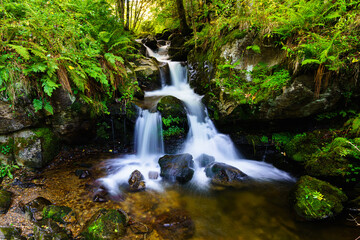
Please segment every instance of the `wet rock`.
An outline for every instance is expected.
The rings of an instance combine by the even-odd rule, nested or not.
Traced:
[[[14,110],[14,107],[13,109],[10,103],[5,103],[7,102],[0,101],[0,134],[5,134],[13,132],[18,131],[27,127],[33,126],[37,121],[36,118],[38,118],[37,113],[36,115],[33,108],[30,104],[24,107],[16,106]]]
[[[161,113],[162,117],[162,125],[163,131],[165,152],[170,153],[175,153],[179,150],[186,139],[186,135],[188,131],[189,127],[186,110],[184,105],[182,101],[172,96],[168,96],[161,98],[157,105],[157,110]]]
[[[198,158],[194,159],[196,160],[194,161],[198,163],[200,167],[205,167],[210,164],[214,162],[215,162],[215,158],[212,156],[210,156],[206,154],[201,154]]]
[[[151,171],[148,173],[149,179],[153,179],[154,180],[158,179],[159,175],[159,173],[154,171]]]
[[[193,167],[194,169],[194,162],[192,158],[192,155],[188,154],[180,154],[178,155],[166,155],[160,158],[159,160],[159,164],[161,168],[161,171],[160,176],[164,178],[166,180],[173,182],[177,181],[180,183],[185,183],[191,180],[193,176],[194,172]]]
[[[28,216],[29,220],[37,220],[42,216],[38,216],[38,214],[42,213],[43,209],[47,206],[51,205],[52,203],[48,200],[42,197],[39,197],[35,199],[21,207],[23,212]]]
[[[43,214],[43,218],[46,219],[51,219],[55,221],[55,222],[64,223],[68,223],[75,222],[76,220],[76,215],[70,207],[64,206],[50,205],[44,207],[42,212]]]
[[[21,230],[20,228],[8,227],[0,227],[0,239],[3,240],[23,240],[27,238],[22,237],[21,234]]]
[[[75,175],[79,177],[79,179],[83,179],[87,178],[91,176],[91,174],[89,170],[81,170],[79,169],[75,171]]]
[[[14,153],[15,159],[18,165],[24,166],[29,168],[36,169],[41,168],[49,164],[58,153],[60,148],[59,140],[49,128],[38,128],[40,129],[29,130],[25,130],[14,134]]]
[[[133,171],[128,181],[130,189],[130,191],[138,191],[145,190],[145,185],[144,176],[142,175],[140,171],[136,170],[134,171]]]
[[[245,181],[249,179],[247,175],[236,168],[232,166],[222,163],[214,162],[209,165],[205,168],[205,172],[207,177],[211,178],[211,183],[216,185],[225,186],[237,187],[238,186]]]
[[[171,43],[168,51],[170,56],[170,59],[174,61],[187,61],[187,56],[192,47],[188,46],[190,47],[185,47],[184,45],[188,38],[178,33],[173,33],[169,38],[170,41],[171,39]]]
[[[57,104],[55,112],[51,120],[52,126],[54,130],[60,138],[63,141],[68,144],[85,144],[92,140],[96,135],[95,119],[91,119],[91,111],[89,106],[79,101],[72,99],[70,99],[70,104]],[[70,98],[69,94],[65,92],[55,92],[60,96],[54,95],[58,98]],[[58,102],[60,100],[55,100]]]
[[[150,232],[150,230],[148,226],[144,224],[139,222],[134,222],[136,223],[132,223],[130,226],[131,231],[135,234],[145,234],[149,232]]]
[[[150,91],[158,89],[161,89],[160,72],[157,60],[156,62],[156,59],[150,58],[142,58],[138,60],[137,59],[135,70],[134,69],[136,76],[137,80],[141,89],[145,91]]]
[[[195,231],[195,224],[187,213],[183,211],[178,209],[179,210],[174,210],[162,214],[157,216],[153,227],[158,233],[161,236],[165,239],[179,240],[188,239],[194,235]]]
[[[148,47],[153,50],[157,50],[158,48],[158,44],[157,40],[154,36],[148,35],[146,38],[142,39],[142,43],[146,45]]]
[[[94,198],[93,196],[93,201],[96,202],[107,202],[108,200],[109,194],[106,190],[105,188],[101,187],[95,192]]]
[[[12,193],[6,190],[0,190],[0,214],[6,214],[7,212],[10,207],[12,199]]]
[[[57,223],[50,219],[46,219],[39,222],[35,224],[34,229],[34,238],[37,240],[49,239],[54,240],[68,240],[73,239],[71,236],[71,232],[67,232],[64,228],[60,227]]]
[[[346,201],[347,197],[341,190],[334,186],[328,183],[309,176],[302,176],[296,184],[296,185],[292,193],[291,193],[293,201],[293,206],[297,214],[307,220],[319,220],[324,219],[335,216],[340,213],[343,209],[342,203]]]
[[[128,218],[127,214],[122,211],[101,209],[103,210],[98,211],[85,226],[81,234],[85,239],[112,239],[121,239],[126,233],[126,227],[128,223]]]

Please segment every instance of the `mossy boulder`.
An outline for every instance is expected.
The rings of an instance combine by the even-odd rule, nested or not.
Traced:
[[[328,218],[336,215],[340,213],[343,209],[342,203],[347,200],[347,196],[338,188],[324,181],[308,176],[302,176],[298,181],[292,193],[293,206],[297,214],[307,220],[319,220]]]
[[[230,165],[223,163],[214,162],[210,164],[205,168],[206,177],[211,178],[211,183],[215,185],[217,185],[229,187],[239,187],[244,181],[249,180],[249,177],[244,173],[238,169]]]
[[[161,84],[160,75],[159,65],[156,59],[152,58],[139,58],[135,64],[135,70],[136,78],[138,82],[141,89],[145,91],[150,91],[154,90],[159,89],[161,88]]]
[[[6,190],[0,190],[0,214],[6,214],[11,205],[12,197],[13,194],[10,192]]]
[[[348,139],[339,137],[341,138],[336,138],[329,144],[320,151],[312,155],[311,159],[306,162],[305,168],[308,174],[312,176],[331,177],[337,177],[344,178],[351,170],[351,162],[357,162],[360,158],[360,153]]]
[[[194,163],[192,155],[188,154],[179,154],[177,155],[166,155],[160,158],[159,160],[159,164],[161,168],[161,171],[160,176],[164,178],[166,180],[171,182],[175,182],[176,181],[180,183],[185,183],[191,180],[193,176],[194,172]]]
[[[33,130],[25,130],[14,134],[14,153],[15,159],[18,165],[23,166],[28,168],[37,169],[42,168],[48,165],[58,153],[60,149],[59,139],[56,136],[49,128],[41,128]]]
[[[320,150],[321,141],[320,136],[314,133],[304,133],[302,134],[296,135],[292,140],[285,145],[285,151],[288,156],[294,160],[300,162],[305,162],[311,159],[311,156],[315,153]]]
[[[23,240],[27,238],[21,236],[21,230],[20,228],[8,227],[0,227],[0,239],[9,240]]]
[[[83,230],[81,234],[84,238],[88,240],[117,239],[121,239],[126,233],[126,228],[128,224],[128,217],[126,213],[122,211],[114,210],[110,210],[102,209],[96,213],[86,225]]]
[[[164,140],[164,145],[166,153],[175,153],[181,146],[185,141],[186,137],[189,127],[186,110],[183,102],[175,97],[171,96],[166,96],[161,98],[157,105],[157,110],[161,113],[162,119],[162,124]]]
[[[76,219],[76,215],[71,208],[66,206],[49,205],[44,207],[42,212],[43,214],[43,218],[46,219],[51,219],[59,223],[67,223],[72,222]]]

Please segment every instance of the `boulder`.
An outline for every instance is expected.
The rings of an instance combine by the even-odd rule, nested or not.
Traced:
[[[224,163],[213,162],[205,168],[205,172],[207,177],[211,178],[211,183],[215,185],[234,187],[238,187],[242,183],[247,180],[249,179],[249,177],[238,169],[232,166],[228,165]]]
[[[128,181],[130,189],[130,191],[137,191],[144,190],[145,188],[145,184],[144,177],[141,173],[140,171],[136,170],[134,171],[133,171]]]
[[[166,96],[161,98],[157,105],[157,110],[161,113],[162,119],[162,125],[164,141],[165,152],[170,153],[175,153],[179,150],[186,139],[186,135],[188,131],[189,127],[186,110],[184,105],[182,101],[181,101],[175,97],[171,96]]]
[[[189,215],[184,211],[179,209],[175,209],[164,213],[157,216],[153,227],[163,239],[181,240],[186,239],[190,239],[194,235],[195,231],[195,225]]]
[[[160,158],[159,160],[159,164],[161,168],[161,171],[160,176],[164,178],[166,180],[172,182],[178,181],[180,183],[185,183],[191,180],[193,176],[194,172],[194,162],[191,155],[189,154],[181,154],[177,155],[166,155]]]
[[[48,165],[58,153],[60,149],[59,139],[57,138],[49,128],[39,128],[41,129],[29,130],[25,130],[14,134],[14,153],[15,159],[18,165],[30,168],[37,169],[42,168]]]
[[[43,219],[51,219],[56,222],[61,223],[71,223],[76,221],[76,215],[74,211],[69,207],[65,206],[49,205],[44,207],[42,212],[43,214]]]
[[[173,33],[169,38],[169,39],[171,42],[170,46],[168,50],[168,53],[172,61],[187,61],[187,56],[191,48],[185,47],[185,43],[188,39],[189,38],[184,36],[180,33]]]
[[[11,205],[12,199],[12,195],[14,195],[10,192],[5,190],[0,190],[0,214],[6,214]]]
[[[64,228],[60,227],[57,223],[50,219],[46,219],[36,223],[34,226],[34,238],[40,240],[45,239],[68,240],[73,239],[71,236],[71,232],[66,231]]]
[[[149,179],[153,179],[154,180],[158,179],[159,175],[159,173],[155,171],[149,171],[148,175]]]
[[[0,239],[9,240],[25,240],[26,238],[21,236],[21,232],[22,232],[20,228],[8,227],[0,227]]]
[[[146,45],[148,47],[153,50],[157,50],[158,48],[158,44],[157,40],[154,36],[148,35],[146,38],[142,39],[142,43]]]
[[[93,240],[94,239],[121,239],[126,233],[126,229],[129,220],[127,215],[124,211],[112,210],[108,210],[102,209],[97,212],[85,226],[81,234],[85,239]]]
[[[91,176],[91,172],[88,170],[77,169],[75,172],[75,175],[79,177],[79,179],[85,179]]]
[[[328,183],[309,176],[302,176],[298,181],[292,193],[293,205],[294,209],[298,215],[307,220],[317,220],[326,219],[334,216],[340,213],[343,209],[342,203],[346,201],[347,199],[346,195],[338,188]]]
[[[150,91],[158,89],[162,88],[161,87],[160,72],[158,62],[153,58],[141,58],[135,63],[136,65],[134,70],[136,75],[137,80],[141,89],[145,91]]]
[[[212,156],[210,156],[206,154],[202,154],[194,160],[196,161],[194,162],[198,163],[199,167],[205,167],[214,162],[215,162],[215,158]]]
[[[37,121],[38,116],[36,115],[32,106],[28,104],[25,108],[17,107],[13,108],[11,104],[6,102],[0,101],[0,134],[6,134],[17,131],[35,125]]]
[[[37,197],[37,198],[24,205],[22,208],[23,212],[27,215],[30,220],[35,221],[41,217],[36,215],[41,214],[42,214],[43,209],[47,206],[51,205],[52,203],[48,200],[42,197]]]

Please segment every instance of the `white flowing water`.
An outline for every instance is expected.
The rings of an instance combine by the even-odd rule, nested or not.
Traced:
[[[262,181],[293,181],[294,179],[287,173],[276,168],[272,165],[264,162],[249,160],[243,158],[234,145],[229,136],[219,133],[208,116],[206,108],[201,102],[202,96],[197,95],[190,87],[187,81],[187,68],[180,62],[169,61],[166,50],[168,45],[160,48],[157,53],[148,48],[147,49],[149,57],[155,57],[158,61],[166,63],[169,65],[171,80],[171,86],[164,86],[159,90],[145,93],[145,97],[173,96],[183,101],[186,107],[189,126],[188,136],[184,145],[183,149],[179,149],[177,153],[190,153],[195,159],[202,154],[206,154],[215,157],[216,161],[225,163],[233,166],[239,169],[255,180]],[[158,112],[152,113],[147,110],[140,110],[135,129],[135,146],[136,154],[110,160],[108,163],[109,169],[112,169],[107,177],[99,179],[112,195],[119,193],[119,185],[127,183],[129,177],[133,171],[137,169],[144,175],[147,187],[161,190],[160,179],[154,180],[149,179],[148,173],[152,171],[160,172],[160,168],[158,164],[158,159],[165,154],[163,144],[161,122],[161,117]],[[200,187],[208,187],[209,179],[205,176],[204,168],[200,168],[195,162],[195,173],[191,182]]]

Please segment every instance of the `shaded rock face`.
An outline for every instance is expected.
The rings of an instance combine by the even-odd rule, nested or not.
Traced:
[[[157,110],[161,113],[162,119],[162,127],[163,131],[165,152],[170,153],[175,153],[179,150],[186,139],[186,135],[189,129],[189,126],[185,107],[183,103],[178,99],[172,96],[168,96],[161,98],[157,105]]]
[[[81,235],[87,239],[121,239],[126,233],[126,227],[128,223],[128,217],[123,211],[111,210],[107,210],[103,209],[98,211],[85,226],[83,231]]]
[[[205,167],[214,162],[215,162],[215,158],[212,156],[210,156],[206,154],[201,154],[197,159],[196,157],[195,161],[199,166],[200,167]]]
[[[156,230],[160,236],[161,236],[165,239],[171,239],[176,240],[189,239],[194,235],[195,231],[195,224],[187,213],[179,209],[164,213],[157,216],[155,222],[153,226]]]
[[[141,173],[140,171],[136,170],[134,171],[133,171],[128,181],[130,189],[130,191],[137,191],[144,190],[145,188],[145,184],[144,177]]]
[[[22,240],[27,238],[21,236],[21,232],[22,232],[20,228],[8,227],[0,227],[0,239],[9,240]]]
[[[166,155],[160,158],[159,160],[159,164],[161,168],[161,171],[160,176],[164,178],[165,180],[173,182],[177,181],[180,183],[185,183],[191,180],[193,176],[194,172],[194,162],[191,155],[189,154],[181,154],[177,155]]]
[[[211,178],[211,183],[216,185],[225,186],[237,187],[238,186],[245,181],[249,179],[249,177],[238,169],[232,166],[222,163],[213,162],[205,168],[205,172],[207,177]]]
[[[36,169],[41,168],[47,165],[58,153],[60,149],[59,139],[55,136],[51,130],[47,128],[39,128],[41,129],[27,130],[17,132],[12,136],[14,143],[12,151],[13,151],[15,161],[18,165],[30,168]]]
[[[158,45],[157,39],[154,36],[148,35],[146,38],[142,39],[142,43],[146,45],[148,47],[153,50],[157,50],[159,46]]]
[[[171,44],[168,51],[170,58],[173,61],[187,61],[187,57],[189,53],[190,49],[189,49],[184,46],[185,43],[188,39],[188,37],[184,36],[180,33],[173,33],[169,38],[169,39],[171,42]]]
[[[326,219],[334,216],[340,213],[343,209],[342,203],[348,200],[346,196],[342,191],[336,187],[328,183],[309,176],[304,176],[299,179],[292,193],[293,203],[294,209],[298,215],[307,220],[317,220]]]
[[[35,125],[39,117],[34,111],[31,105],[29,105],[23,108],[19,107],[17,107],[13,109],[10,104],[0,101],[0,134],[5,134],[21,130],[22,129]]]
[[[12,193],[8,191],[4,190],[0,190],[0,214],[6,214],[8,210],[10,207],[12,199]]]
[[[159,65],[156,59],[152,58],[142,58],[138,60],[137,59],[135,70],[134,69],[136,76],[137,80],[141,89],[145,91],[151,91],[156,90],[161,88],[161,84],[160,75]]]

